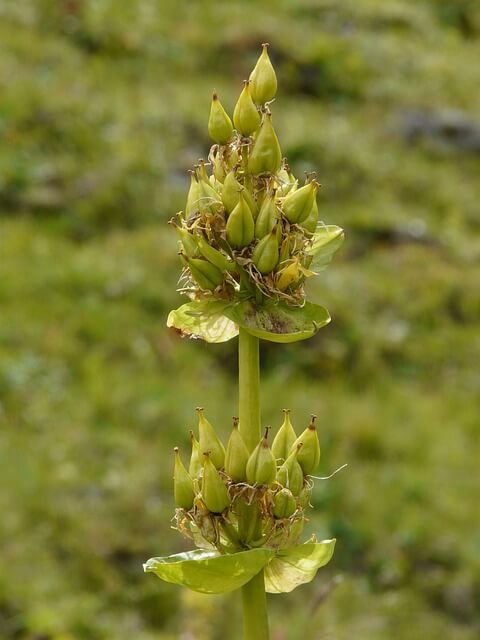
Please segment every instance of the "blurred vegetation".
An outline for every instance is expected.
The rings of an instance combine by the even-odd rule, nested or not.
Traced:
[[[320,202],[323,219],[346,228],[347,245],[314,286],[311,294],[330,309],[334,322],[308,343],[287,346],[263,345],[265,423],[280,424],[282,406],[289,406],[299,429],[311,411],[318,412],[323,449],[322,476],[348,461],[349,468],[316,488],[310,531],[339,538],[334,560],[313,583],[288,596],[271,597],[274,639],[472,640],[480,635],[480,534],[478,526],[478,487],[480,383],[480,121],[480,8],[476,0],[296,0],[211,2],[179,0],[0,0],[0,541],[0,637],[9,640],[240,639],[240,612],[235,598],[189,594],[142,573],[142,562],[151,556],[172,553],[188,546],[169,526],[172,509],[170,453],[174,443],[186,447],[195,407],[201,403],[226,436],[236,404],[236,344],[212,346],[180,340],[164,328],[167,311],[181,302],[175,290],[179,270],[175,239],[164,222],[184,204],[187,168],[208,151],[206,120],[214,86],[230,111],[263,41],[269,41],[281,84],[274,118],[283,148],[296,173],[316,169],[323,186]]]

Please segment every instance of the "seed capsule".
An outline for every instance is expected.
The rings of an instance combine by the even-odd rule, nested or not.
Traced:
[[[215,155],[213,163],[213,175],[215,178],[215,180],[223,185],[225,178],[226,174],[225,167],[223,159],[223,155],[218,149]]]
[[[191,454],[188,472],[192,480],[199,477],[202,467],[202,461],[200,458],[200,454],[199,443],[196,438],[192,430],[190,430],[189,433],[191,440]]]
[[[189,217],[199,209],[199,200],[200,194],[198,180],[194,171],[190,172],[191,181],[187,197],[185,211],[187,218]]]
[[[279,249],[277,237],[277,230],[275,227],[270,233],[259,241],[254,250],[252,256],[253,262],[261,274],[265,274],[269,273],[275,269],[279,259]]]
[[[206,259],[216,267],[222,271],[231,271],[235,269],[235,263],[227,258],[219,251],[210,245],[204,237],[199,235],[195,237],[198,248],[205,259]]]
[[[201,289],[212,291],[223,282],[224,275],[219,269],[209,262],[200,258],[191,258],[185,254],[181,254],[182,259],[190,271],[192,277]]]
[[[202,484],[202,499],[209,511],[213,513],[221,513],[229,506],[230,502],[227,489],[210,456],[210,452],[204,452],[204,460]]]
[[[238,419],[235,418],[233,424],[233,428],[227,445],[225,457],[225,471],[235,484],[246,481],[246,467],[249,456],[248,450],[238,428]]]
[[[172,219],[168,222],[174,226],[179,238],[184,252],[187,256],[192,257],[198,256],[198,249],[196,240],[194,235],[186,229],[178,224],[173,217]],[[181,214],[176,214],[179,216]]]
[[[318,186],[316,182],[310,182],[297,190],[289,193],[285,198],[282,205],[282,211],[290,223],[300,223],[306,219],[310,213],[315,200],[315,196]]]
[[[195,165],[197,177],[199,181],[203,181],[204,182],[209,183],[209,178],[207,170],[205,161],[203,159],[199,159],[198,163],[199,164]]]
[[[259,239],[263,238],[271,232],[280,217],[275,202],[275,190],[272,190],[263,200],[255,225],[255,237]]]
[[[255,175],[266,173],[274,173],[280,168],[282,156],[279,142],[272,124],[270,114],[266,114],[259,130],[256,135],[253,147],[248,163],[248,167],[250,172]]]
[[[268,429],[267,427],[265,434],[248,459],[246,470],[247,478],[248,483],[252,485],[269,485],[275,480],[276,472],[276,462],[267,440]]]
[[[222,191],[222,200],[228,214],[230,214],[238,203],[240,198],[240,193],[243,189],[244,198],[251,210],[253,217],[255,217],[257,213],[257,207],[254,198],[248,189],[244,189],[235,176],[235,171],[230,171],[225,178]]]
[[[301,225],[305,231],[312,234],[315,232],[318,222],[319,218],[319,214],[317,202],[316,197],[314,199],[313,205],[309,214],[301,223]]]
[[[302,469],[298,461],[298,456],[303,444],[299,443],[295,448],[288,456],[285,461],[278,470],[276,478],[278,483],[287,488],[296,496],[299,495],[303,487],[304,478]]]
[[[275,437],[272,444],[272,451],[277,461],[280,459],[284,461],[288,456],[293,444],[296,439],[296,434],[290,419],[290,411],[284,408],[283,412],[284,416],[284,420]]]
[[[268,42],[262,45],[262,52],[250,76],[251,90],[251,94],[254,101],[258,104],[263,104],[268,101],[272,100],[275,96],[277,91],[277,80],[276,75],[268,54]]]
[[[298,454],[298,461],[303,471],[304,475],[310,475],[314,472],[318,465],[320,460],[320,446],[315,422],[316,416],[312,415],[311,423],[297,439],[292,447],[292,451],[300,442],[304,444]]]
[[[283,488],[275,494],[273,508],[273,513],[275,517],[280,519],[284,518],[288,518],[295,512],[297,508],[295,499],[290,490],[286,488]]]
[[[174,496],[177,507],[187,510],[192,508],[195,495],[192,480],[181,460],[178,447],[174,447],[175,456],[174,473]]]
[[[199,179],[199,193],[198,208],[201,213],[209,213],[216,214],[222,206],[222,202],[221,197],[217,190],[213,188],[207,176],[207,180]]]
[[[234,208],[227,221],[226,226],[226,237],[231,246],[238,249],[248,246],[252,241],[254,237],[254,219],[250,208],[245,200],[244,189],[239,194],[239,202]]]
[[[205,417],[203,408],[199,407],[196,409],[198,416],[200,454],[208,452],[210,453],[211,460],[217,469],[223,468],[225,457],[225,450],[212,425]]]
[[[222,105],[216,93],[213,93],[209,119],[208,124],[208,132],[213,141],[220,144],[226,144],[231,139],[233,132],[233,127],[232,122]]]
[[[252,99],[250,92],[249,81],[244,81],[244,86],[235,107],[233,115],[233,119],[235,127],[240,134],[244,136],[249,136],[260,126],[260,115]]]
[[[212,187],[221,198],[221,194],[223,187],[223,186],[222,182],[218,181],[214,174],[212,174],[209,179],[209,182]],[[221,206],[217,208],[220,210]]]

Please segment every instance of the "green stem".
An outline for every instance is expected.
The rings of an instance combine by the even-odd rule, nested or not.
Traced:
[[[250,452],[255,448],[259,441],[261,436],[260,421],[260,380],[259,357],[259,339],[253,336],[240,328],[239,335],[239,430]]]
[[[245,640],[269,640],[269,635],[266,600],[266,596],[264,584],[264,572],[263,570],[242,588],[242,594],[244,621],[244,636]]]
[[[253,451],[261,438],[260,398],[259,339],[240,329],[239,334],[239,429],[249,450]],[[244,624],[244,640],[269,640],[269,634],[266,597],[264,579],[264,572],[263,570],[242,588],[242,593]]]

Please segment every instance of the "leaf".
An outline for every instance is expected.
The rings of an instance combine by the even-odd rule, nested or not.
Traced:
[[[150,558],[143,566],[145,572],[152,572],[165,581],[184,586],[201,593],[210,594],[229,592],[241,587],[262,570],[274,554],[273,550],[263,548],[244,551],[228,555],[221,555],[215,550],[206,550],[198,549],[165,557]]]
[[[265,569],[265,588],[268,593],[281,593],[290,592],[300,585],[310,582],[315,576],[319,568],[327,564],[333,555],[336,539],[331,539],[316,543],[310,542],[291,548],[282,550],[272,559]]]
[[[219,343],[228,341],[238,335],[238,327],[228,318],[224,314],[226,303],[222,301],[193,301],[183,305],[177,309],[170,312],[167,321],[167,326],[175,328],[182,336],[188,335],[192,338],[200,338],[210,343]]]
[[[331,318],[328,312],[324,307],[311,303],[306,303],[302,308],[289,306],[283,302],[267,303],[257,307],[252,301],[246,301],[225,309],[225,314],[241,327],[256,337],[266,340],[279,343],[288,343],[306,339],[312,336],[322,327],[329,323]]]
[[[326,268],[331,261],[334,254],[343,243],[345,237],[343,229],[335,225],[322,225],[317,227],[312,239],[312,244],[310,248],[306,253],[312,257],[312,262],[307,266],[312,270],[318,272]]]

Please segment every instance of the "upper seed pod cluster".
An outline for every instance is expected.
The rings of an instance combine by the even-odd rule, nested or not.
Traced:
[[[268,428],[253,451],[249,453],[238,427],[238,422],[235,418],[226,449],[201,408],[197,408],[199,440],[190,432],[192,447],[188,471],[182,462],[177,448],[175,448],[174,493],[177,507],[176,520],[178,528],[202,547],[207,542],[223,552],[258,546],[281,547],[294,543],[302,531],[305,519],[304,510],[308,505],[313,484],[310,477],[318,466],[320,458],[320,449],[314,415],[307,427],[298,437],[291,423],[288,409],[284,411],[284,419],[270,447],[268,440]]]
[[[180,253],[184,268],[183,291],[196,298],[211,297],[230,299],[241,296],[255,298],[257,303],[266,298],[282,298],[291,304],[300,305],[304,302],[304,279],[313,273],[308,269],[312,258],[307,254],[319,217],[316,196],[319,185],[311,174],[302,186],[292,173],[283,154],[272,122],[271,103],[277,92],[277,79],[268,54],[268,45],[264,44],[259,58],[249,78],[245,82],[233,112],[233,121],[223,107],[217,94],[213,94],[207,131],[215,144],[211,148],[207,163],[201,159],[190,173],[191,181],[185,209],[172,220],[180,239]]]

